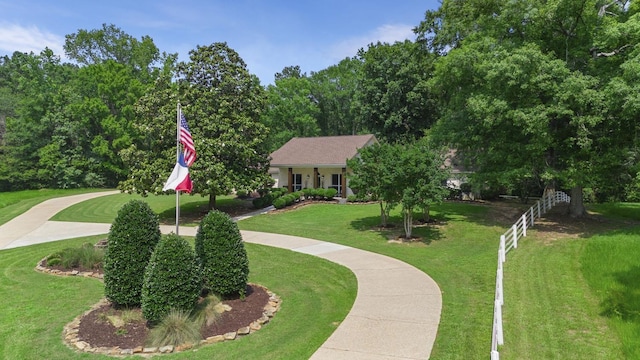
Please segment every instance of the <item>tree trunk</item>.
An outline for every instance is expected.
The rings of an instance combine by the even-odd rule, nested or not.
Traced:
[[[216,209],[216,195],[215,193],[211,193],[209,196],[208,209],[210,211],[214,209]]]
[[[581,186],[576,186],[571,189],[571,198],[569,206],[569,215],[574,218],[585,216],[587,214],[586,209],[584,205],[583,198],[583,190]]]
[[[413,212],[413,209],[408,209],[410,210],[405,209],[404,211],[403,209],[403,219],[405,234],[405,239],[410,240],[412,235]]]
[[[383,228],[387,226],[387,219],[383,201],[380,201],[379,204],[380,204],[381,218],[381,225]]]
[[[423,209],[423,219],[425,223],[425,224],[429,222],[430,218],[430,205],[425,205]]]

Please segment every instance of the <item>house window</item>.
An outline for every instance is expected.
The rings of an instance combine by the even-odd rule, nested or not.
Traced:
[[[341,196],[342,192],[342,174],[338,173],[339,174],[332,174],[332,177],[331,184],[330,188],[335,188],[337,191],[338,196]]]
[[[302,184],[303,186],[302,179],[302,174],[292,174],[293,180],[292,186],[293,190],[294,191],[298,191],[302,190]]]

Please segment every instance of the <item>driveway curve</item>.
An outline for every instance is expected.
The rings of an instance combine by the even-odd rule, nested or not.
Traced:
[[[276,247],[320,257],[347,267],[356,275],[358,286],[357,295],[349,314],[322,346],[312,355],[311,360],[407,360],[428,359],[437,333],[442,305],[441,292],[438,286],[428,275],[412,266],[394,258],[338,244],[294,236],[250,231],[241,231],[243,239],[247,242]],[[50,217],[59,211],[74,204],[91,198],[113,194],[118,192],[101,192],[63,197],[45,201],[0,227],[0,249],[24,246],[38,243],[109,232],[109,224],[62,222],[48,221]],[[180,235],[194,236],[197,229],[193,227],[180,227]],[[175,226],[160,226],[163,233],[175,232]]]

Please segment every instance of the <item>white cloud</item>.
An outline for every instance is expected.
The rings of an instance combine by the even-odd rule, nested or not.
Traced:
[[[14,24],[0,23],[0,52],[11,54],[16,51],[25,52],[32,52],[38,54],[47,47],[53,50],[54,54],[63,57],[64,53],[63,47],[64,41],[64,37],[42,30],[35,26],[26,27]]]
[[[412,30],[414,26],[401,24],[395,25],[388,25],[383,25],[364,35],[350,38],[344,40],[335,45],[331,48],[330,55],[334,61],[339,61],[347,57],[352,57],[356,55],[358,50],[362,48],[366,49],[369,44],[379,42],[392,44],[397,41],[403,41],[407,39],[413,40],[416,37]]]

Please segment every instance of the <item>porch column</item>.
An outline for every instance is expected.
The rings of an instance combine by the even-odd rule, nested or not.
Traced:
[[[319,187],[318,180],[318,169],[317,167],[313,169],[313,188],[317,188]]]
[[[293,170],[292,168],[288,168],[288,190],[290,193],[293,192]]]
[[[346,198],[347,197],[346,180],[346,168],[342,168],[341,185],[342,193],[341,191],[341,196],[342,198]]]

